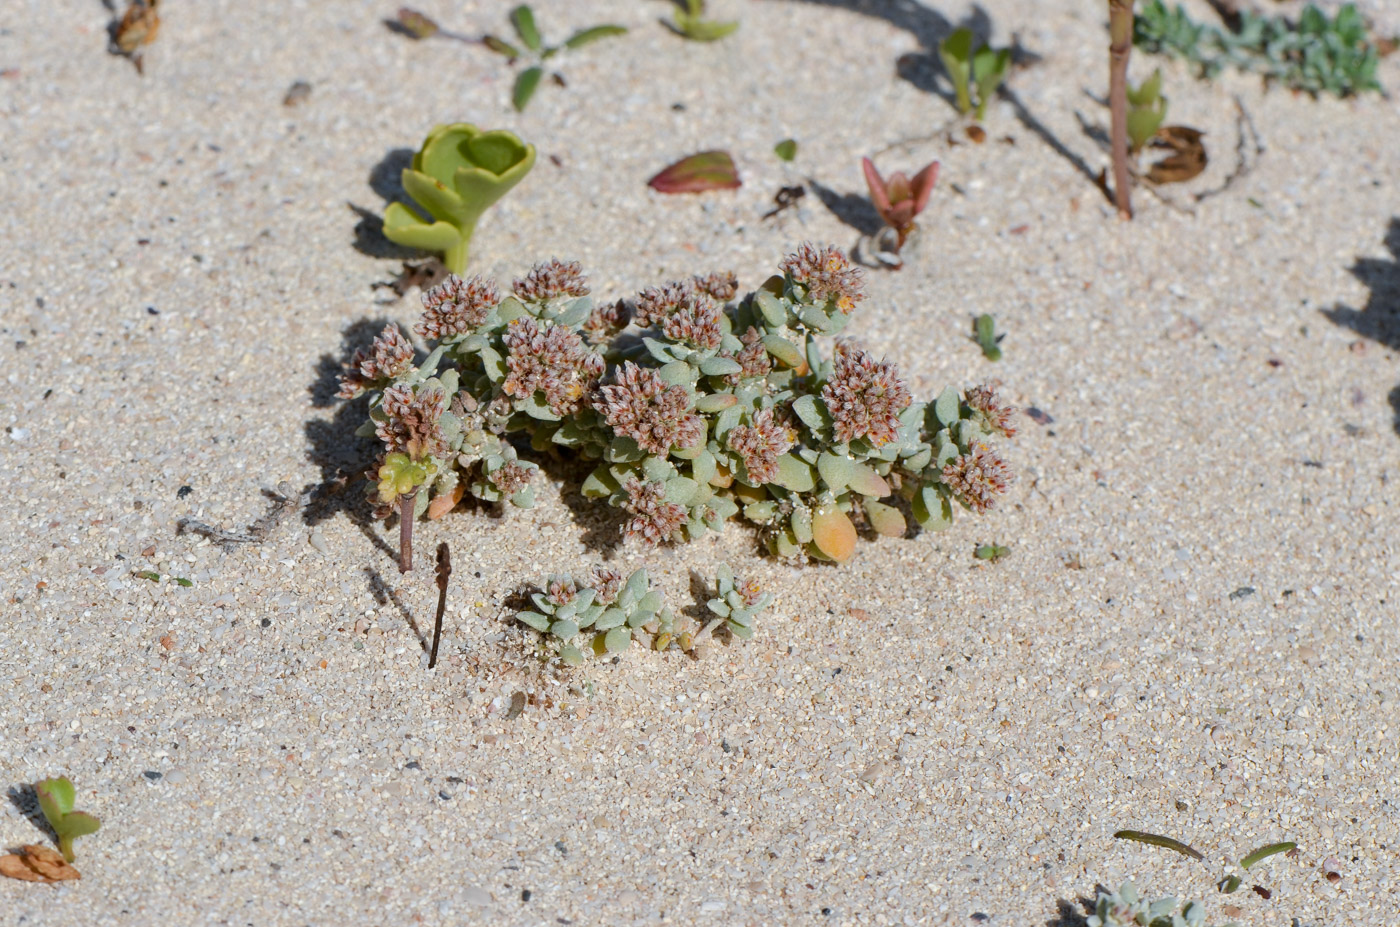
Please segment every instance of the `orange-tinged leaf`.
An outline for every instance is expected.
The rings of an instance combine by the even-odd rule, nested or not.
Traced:
[[[812,522],[813,542],[821,552],[835,561],[844,562],[854,553],[857,537],[856,530],[848,516],[838,508],[833,506],[820,509],[813,515]]]
[[[741,184],[734,161],[729,153],[724,151],[708,151],[692,155],[668,166],[649,180],[648,185],[659,192],[669,194],[703,192],[713,190],[738,188]]]
[[[425,514],[428,520],[436,520],[446,514],[460,502],[464,495],[465,489],[465,484],[459,482],[449,493],[436,496],[430,503]]]

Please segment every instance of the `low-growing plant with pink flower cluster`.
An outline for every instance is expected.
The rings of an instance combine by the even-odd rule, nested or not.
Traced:
[[[423,296],[425,312],[416,330],[433,349],[416,363],[405,335],[392,325],[346,368],[342,397],[371,392],[370,420],[360,433],[378,435],[384,446],[370,489],[379,514],[439,517],[469,493],[483,500],[530,506],[534,465],[521,457],[556,449],[596,463],[581,492],[627,513],[626,534],[653,545],[695,539],[737,517],[756,525],[776,556],[844,561],[853,554],[859,521],[885,536],[906,534],[906,510],[926,530],[947,527],[957,506],[984,513],[1007,491],[1013,472],[988,439],[1013,436],[1012,411],[989,387],[947,389],[930,402],[915,402],[896,365],[843,338],[825,355],[819,340],[842,332],[864,295],[862,272],[837,249],[806,243],[780,263],[780,273],[740,299],[734,274],[714,273],[648,289],[632,300],[594,305],[579,265],[555,260],[538,265],[504,297],[492,281],[452,277]]]

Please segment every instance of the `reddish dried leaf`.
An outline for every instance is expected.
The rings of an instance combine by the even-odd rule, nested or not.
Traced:
[[[669,194],[704,192],[712,190],[737,188],[742,185],[730,153],[723,151],[706,151],[687,157],[667,167],[650,179],[648,185],[659,192]]]

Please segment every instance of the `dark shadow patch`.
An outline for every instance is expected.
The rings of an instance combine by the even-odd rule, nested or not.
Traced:
[[[7,796],[13,806],[43,834],[57,842],[57,836],[50,826],[42,811],[35,788],[32,784],[25,783],[20,785],[10,787],[7,791]]]
[[[1045,922],[1045,927],[1088,927],[1088,916],[1092,915],[1095,909],[1094,900],[1080,895],[1074,903],[1062,898],[1056,900],[1057,911],[1055,916]],[[1104,887],[1096,886],[1096,891]]]
[[[354,229],[356,250],[371,257],[401,259],[420,257],[425,253],[392,242],[383,235],[382,209],[377,213],[348,201],[347,206],[360,218]],[[412,202],[404,190],[401,179],[403,170],[411,167],[416,151],[406,148],[392,148],[371,169],[366,182],[371,190],[383,200],[385,206],[394,201],[401,201],[412,208]]]
[[[352,247],[368,257],[401,260],[405,261],[425,256],[424,252],[392,242],[383,234],[383,216],[348,201],[347,207],[360,218],[354,228],[355,239]]]
[[[1333,322],[1394,351],[1400,351],[1400,217],[1391,217],[1383,243],[1390,254],[1390,259],[1359,257],[1350,269],[1351,274],[1371,291],[1366,306],[1361,310],[1341,305],[1321,311]],[[1400,385],[1388,394],[1388,400],[1394,411],[1394,430],[1400,435]]]
[[[377,604],[382,606],[392,603],[398,610],[417,638],[425,654],[429,648],[429,638],[419,626],[411,610],[399,595],[397,590],[392,587],[377,570],[371,567],[366,567],[365,572],[368,579],[370,592]]]
[[[841,194],[813,179],[809,179],[808,184],[814,193],[827,209],[841,221],[862,236],[873,237],[879,233],[884,224],[874,206],[866,195],[853,193]]]

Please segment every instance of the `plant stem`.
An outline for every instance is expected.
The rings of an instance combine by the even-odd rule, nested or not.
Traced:
[[[446,604],[448,583],[452,570],[448,542],[440,542],[437,552],[436,576],[439,593],[439,597],[435,620],[434,632],[428,668],[433,669],[436,663]]]
[[[400,573],[406,573],[412,571],[413,567],[412,558],[412,542],[413,520],[416,497],[416,492],[402,497],[400,513]]]
[[[71,836],[58,836],[58,847],[61,853],[67,862],[72,863],[75,859],[72,847],[73,839]]]
[[[469,247],[472,229],[464,229],[459,240],[444,253],[443,262],[448,271],[453,274],[460,276],[464,274],[467,264],[469,252]]]
[[[1110,39],[1110,73],[1109,96],[1111,116],[1111,142],[1115,201],[1121,219],[1132,219],[1130,180],[1128,164],[1127,113],[1127,71],[1133,36],[1133,0],[1108,0]]]

